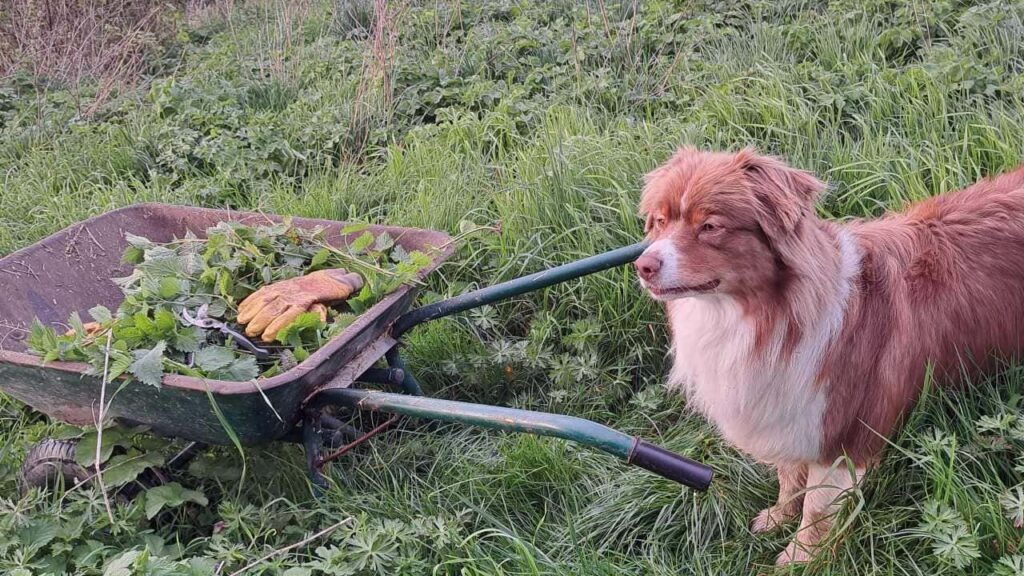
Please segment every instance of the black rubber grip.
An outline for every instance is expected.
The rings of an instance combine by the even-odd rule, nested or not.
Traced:
[[[647,442],[638,438],[631,452],[628,462],[669,479],[680,483],[696,490],[705,491],[711,484],[714,473],[710,467]]]

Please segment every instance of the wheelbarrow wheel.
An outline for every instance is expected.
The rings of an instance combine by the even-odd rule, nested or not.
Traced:
[[[89,481],[90,473],[75,461],[76,441],[45,439],[32,447],[25,459],[19,474],[19,487],[21,495],[25,495],[32,487],[48,491],[66,489]]]

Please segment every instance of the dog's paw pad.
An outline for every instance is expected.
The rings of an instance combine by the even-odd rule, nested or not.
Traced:
[[[784,551],[780,553],[776,559],[776,566],[785,566],[796,563],[805,563],[809,561],[811,556],[806,549],[794,540],[789,543]]]

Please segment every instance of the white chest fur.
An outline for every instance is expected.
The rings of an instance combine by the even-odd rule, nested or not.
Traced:
[[[828,382],[817,382],[821,361],[828,345],[841,327],[850,289],[850,281],[859,266],[857,251],[849,236],[840,233],[840,268],[834,292],[825,299],[813,325],[807,327],[791,355],[783,356],[780,351],[786,326],[780,325],[767,350],[754,351],[754,325],[732,298],[719,295],[707,295],[671,301],[667,304],[672,331],[673,367],[668,384],[685,391],[692,406],[714,423],[725,439],[758,460],[771,463],[818,460],[820,454],[823,416],[826,407]]]
[[[789,363],[773,362],[774,350],[754,354],[754,332],[751,324],[734,301],[725,297],[710,296],[673,301],[667,305],[672,326],[674,363],[668,384],[685,390],[692,406],[714,423],[727,441],[761,461],[778,462],[816,460],[819,454],[822,418],[826,401],[823,389],[814,382],[820,354],[800,342]]]

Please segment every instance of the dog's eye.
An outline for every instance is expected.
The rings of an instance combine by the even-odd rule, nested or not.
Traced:
[[[666,223],[666,219],[662,216],[663,217],[657,217],[654,222],[655,227],[656,229],[660,229],[664,227]]]
[[[721,228],[719,226],[710,222],[705,222],[701,227],[700,232],[704,233],[705,232],[713,232]]]

